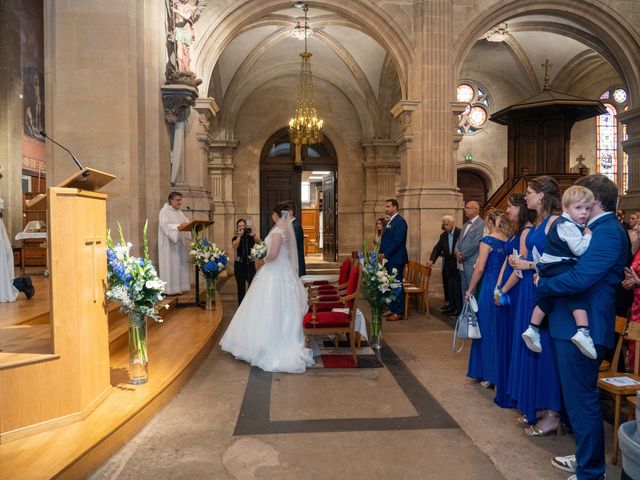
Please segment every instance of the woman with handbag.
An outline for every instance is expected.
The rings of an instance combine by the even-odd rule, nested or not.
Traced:
[[[515,193],[508,198],[507,214],[515,231],[514,235],[506,242],[505,249],[507,256],[503,264],[494,293],[494,302],[497,308],[496,313],[497,336],[496,341],[498,372],[495,387],[497,393],[493,401],[502,408],[513,408],[517,404],[510,394],[509,385],[509,377],[512,361],[512,354],[514,338],[514,327],[518,320],[514,316],[514,302],[518,296],[522,274],[513,270],[508,261],[508,257],[512,255],[526,255],[526,238],[537,216],[537,211],[527,208],[526,197],[525,193]]]
[[[481,240],[479,254],[467,293],[463,296],[466,303],[482,279],[482,284],[477,298],[478,307],[477,318],[482,338],[473,341],[470,353],[467,376],[480,381],[487,388],[496,384],[497,378],[496,331],[496,307],[494,301],[493,290],[496,285],[498,276],[506,256],[504,248],[505,242],[512,232],[511,224],[506,213],[496,209],[487,214],[485,223],[490,233]]]

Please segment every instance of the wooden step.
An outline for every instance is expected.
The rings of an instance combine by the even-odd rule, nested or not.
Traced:
[[[0,443],[0,478],[14,479],[43,478],[77,479],[85,477],[133,436],[143,426],[176,394],[215,345],[214,336],[221,322],[223,308],[218,308],[213,312],[207,312],[199,308],[175,309],[165,323],[153,328],[149,336],[149,384],[135,386],[128,384],[128,348],[122,348],[111,355],[111,388],[106,399],[84,420],[5,443]],[[19,363],[21,354],[11,354]],[[46,360],[47,355],[42,355],[40,360]]]

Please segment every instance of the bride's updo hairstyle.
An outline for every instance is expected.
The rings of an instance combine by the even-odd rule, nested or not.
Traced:
[[[274,206],[273,211],[279,216],[277,217],[282,217],[282,213],[286,211],[288,211],[288,202],[284,201],[280,202],[279,202]]]

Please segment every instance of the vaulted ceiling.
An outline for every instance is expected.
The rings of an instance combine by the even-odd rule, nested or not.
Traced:
[[[550,71],[552,89],[583,95],[594,93],[581,87],[586,76],[591,75],[620,82],[619,68],[601,40],[586,28],[564,17],[536,14],[506,19],[509,34],[505,41],[496,43],[479,38],[467,57],[459,77],[492,83],[492,78],[496,80],[497,90],[492,91],[496,106],[500,105],[501,88],[511,88],[509,98],[518,97],[523,99],[539,92],[544,84],[544,71],[541,65],[548,58],[553,66]],[[297,76],[300,65],[299,53],[304,50],[304,42],[290,37],[289,33],[305,15],[301,9],[291,7],[254,16],[254,20],[243,27],[224,48],[216,63],[209,86],[209,95],[214,96],[220,105],[232,103],[237,107],[257,88],[278,78]],[[312,35],[308,41],[308,50],[312,53],[311,64],[314,78],[332,85],[358,105],[367,105],[372,113],[381,107],[381,85],[389,86],[390,81],[382,77],[392,75],[394,84],[398,82],[398,77],[386,51],[374,37],[355,21],[328,10],[311,6],[308,15]]]

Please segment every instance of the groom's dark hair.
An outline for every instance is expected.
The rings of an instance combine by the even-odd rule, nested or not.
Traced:
[[[287,209],[292,211],[295,216],[296,212],[296,204],[294,201],[290,200],[286,200],[286,201],[281,202],[287,206],[286,210]]]

